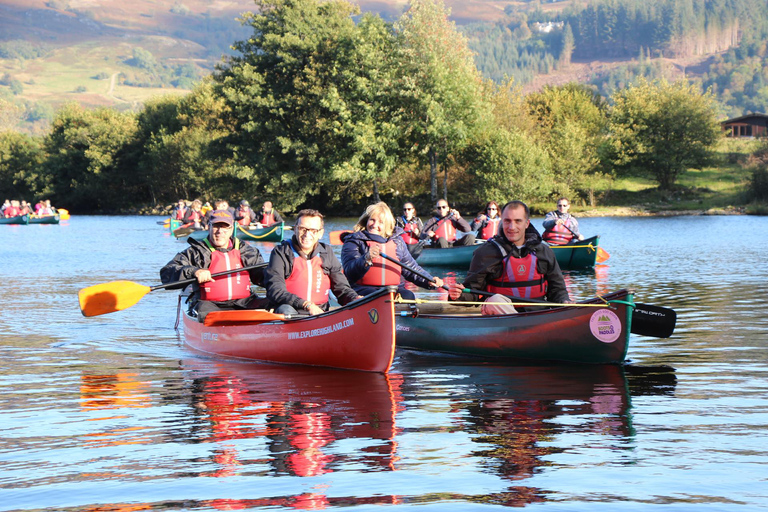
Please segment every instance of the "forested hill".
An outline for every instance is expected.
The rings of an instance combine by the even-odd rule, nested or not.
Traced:
[[[767,6],[765,0],[586,0],[546,1],[446,0],[452,19],[468,39],[480,73],[500,83],[511,77],[528,92],[548,83],[561,84],[573,80],[593,84],[606,97],[639,77],[675,79],[684,76],[714,91],[722,107],[721,116],[737,116],[749,111],[768,112]],[[48,125],[56,109],[70,100],[88,107],[112,106],[122,110],[137,110],[149,97],[174,91],[184,94],[212,71],[223,54],[232,53],[231,45],[249,34],[236,19],[242,12],[255,9],[253,0],[133,0],[0,0],[0,101],[3,105],[0,127],[9,126],[39,133]],[[357,0],[362,12],[374,12],[387,21],[394,21],[408,8],[407,0]]]

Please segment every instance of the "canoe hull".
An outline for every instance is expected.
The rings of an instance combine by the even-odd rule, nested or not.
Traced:
[[[322,315],[293,320],[244,325],[206,326],[184,313],[184,335],[186,344],[199,351],[224,357],[280,363],[319,366],[377,372],[388,372],[394,356],[395,341],[394,305],[391,292],[382,291],[357,301],[348,307],[337,309]]]
[[[35,216],[29,216],[29,224],[59,224],[60,220],[60,214],[56,214],[54,215],[48,215],[39,217]]]
[[[596,263],[597,251],[599,244],[599,236],[594,236],[572,244],[559,246],[555,245],[551,246],[559,265],[562,270],[574,270],[594,267]]]
[[[446,248],[425,248],[417,258],[417,262],[422,266],[440,266],[453,267],[465,269],[469,267],[474,252],[481,244],[467,246],[461,246]]]
[[[8,224],[25,225],[29,223],[29,215],[20,215],[22,216],[8,217],[9,218],[0,217],[0,224]]]
[[[628,347],[631,324],[631,308],[624,304],[617,303],[607,307],[563,307],[550,310],[509,315],[491,316],[477,316],[438,314],[424,314],[416,316],[398,316],[397,321],[397,347],[416,350],[441,352],[494,359],[509,359],[530,360],[539,362],[554,361],[601,364],[620,363],[624,361]],[[624,290],[605,296],[606,300],[632,301],[632,294]],[[598,298],[588,303],[602,303]]]
[[[235,234],[236,237],[243,241],[262,242],[278,242],[282,241],[285,231],[284,224],[280,223],[269,227],[252,229],[248,230],[238,227]],[[203,240],[208,234],[208,230],[194,230],[187,228],[179,228],[172,233],[178,238],[190,237],[199,240]]]

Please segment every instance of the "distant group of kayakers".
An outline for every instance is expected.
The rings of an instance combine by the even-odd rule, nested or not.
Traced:
[[[492,201],[469,223],[443,199],[437,201],[435,214],[424,224],[418,217],[413,203],[404,203],[403,214],[396,219],[386,203],[380,202],[367,207],[352,230],[342,235],[341,262],[335,255],[330,245],[320,241],[324,234],[324,215],[317,210],[305,209],[297,213],[292,238],[283,240],[271,253],[269,263],[264,262],[260,251],[233,236],[236,224],[268,226],[283,221],[270,201],[265,201],[259,214],[255,213],[244,199],[237,208],[231,208],[226,201],[217,201],[210,211],[203,213],[203,205],[196,199],[189,207],[181,200],[171,217],[210,231],[203,240],[189,239],[189,247],[175,256],[159,273],[164,284],[195,278],[198,284],[191,309],[201,322],[210,311],[232,309],[272,309],[278,313],[317,315],[330,309],[330,292],[342,306],[387,286],[395,286],[403,300],[412,300],[416,296],[404,286],[407,281],[425,289],[446,288],[451,301],[470,303],[484,302],[482,315],[514,314],[513,298],[543,300],[554,303],[572,303],[551,245],[566,244],[573,240],[581,240],[576,219],[568,213],[570,202],[564,197],[558,200],[557,211],[547,213],[543,237],[531,224],[529,207],[521,201],[511,201],[502,206]],[[433,276],[418,264],[412,253],[415,247],[435,250],[475,244],[476,238],[486,241],[474,252],[467,277],[463,283],[446,286],[441,278]],[[250,266],[258,267],[213,279],[212,274]],[[251,291],[252,284],[266,288],[266,297],[259,297]]]
[[[25,200],[10,200],[6,199],[0,207],[0,215],[5,218],[11,218],[26,215],[47,216],[56,214],[56,209],[51,206],[50,200],[41,200],[33,206]]]
[[[185,199],[179,199],[177,203],[172,210],[170,218],[181,223],[180,228],[209,229],[211,212],[224,210],[230,212],[237,224],[246,228],[251,227],[260,228],[282,223],[284,218],[274,209],[271,201],[265,201],[259,212],[254,211],[247,200],[241,200],[237,208],[229,206],[228,201],[221,199],[214,201],[213,208],[207,201],[204,205],[200,199],[195,199],[189,205]]]

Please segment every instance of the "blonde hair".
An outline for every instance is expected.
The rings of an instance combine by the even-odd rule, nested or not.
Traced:
[[[395,219],[388,205],[384,201],[368,206],[357,222],[354,228],[354,231],[361,231],[366,229],[369,219],[374,216],[379,216],[384,223],[384,233],[386,238],[391,237],[394,231],[395,225]]]

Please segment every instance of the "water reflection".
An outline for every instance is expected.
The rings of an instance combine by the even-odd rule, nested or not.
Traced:
[[[676,383],[675,371],[669,367],[624,367],[616,365],[538,366],[498,366],[461,358],[443,358],[439,371],[434,371],[434,359],[428,356],[408,353],[408,367],[421,368],[426,376],[436,374],[456,384],[444,387],[456,424],[454,428],[474,434],[471,440],[479,445],[471,454],[481,459],[484,471],[498,475],[509,482],[507,491],[479,496],[453,496],[473,501],[511,506],[519,506],[548,501],[548,491],[522,483],[551,466],[551,456],[569,451],[572,447],[560,437],[588,437],[591,447],[619,452],[632,450],[633,429],[630,396],[673,393]],[[422,390],[424,385],[416,379],[406,381],[406,394],[412,384]]]
[[[240,475],[258,475],[312,477],[336,471],[354,470],[363,472],[392,471],[396,463],[395,420],[403,377],[395,373],[388,375],[327,369],[230,363],[213,363],[192,361],[184,363],[184,370],[193,374],[192,397],[195,412],[208,425],[206,433],[198,432],[198,437],[217,446],[213,451],[211,470],[206,476],[225,478]],[[314,510],[328,507],[332,503],[320,488],[316,491],[294,496],[253,500],[214,500],[208,504],[218,509],[229,509],[272,505]],[[254,459],[252,452],[245,452],[236,440],[258,440],[263,448],[262,456]],[[359,496],[351,499],[356,503],[362,502],[393,503],[396,497],[368,497]],[[354,441],[355,450],[338,450],[337,445]]]

